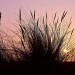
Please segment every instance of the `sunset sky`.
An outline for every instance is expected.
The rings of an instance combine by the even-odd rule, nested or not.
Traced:
[[[18,24],[19,26],[19,18],[18,20],[19,15],[19,11],[20,7],[22,9],[22,13],[23,13],[22,17],[25,15],[27,15],[26,12],[29,14],[28,12],[36,10],[37,15],[39,16],[43,15],[42,16],[46,14],[47,11],[48,13],[48,18],[52,19],[51,18],[55,15],[53,14],[57,12],[57,14],[59,17],[60,18],[62,14],[64,11],[64,10],[69,12],[68,13],[67,15],[69,16],[66,17],[67,23],[69,20],[71,16],[72,18],[72,26],[71,30],[68,31],[71,31],[73,27],[75,30],[75,0],[0,0],[0,12],[2,13],[1,24],[0,26],[2,26],[2,28],[0,27],[2,29],[13,37],[13,39],[17,40],[15,41],[20,41],[21,39],[15,35],[14,36],[15,31],[14,33],[10,33],[12,32],[10,31],[12,29],[14,30],[16,30],[16,31],[17,34],[16,26],[14,26]],[[69,46],[73,47],[70,45],[74,44],[73,45],[75,50],[75,46],[74,46],[75,44],[74,40],[75,38],[75,33],[74,31],[73,37],[71,42],[69,41],[70,42],[68,46],[71,50],[71,48]],[[62,24],[63,27],[61,27],[62,28],[61,33],[63,33],[64,35],[63,30],[65,33],[64,29],[66,28],[66,25],[65,24]],[[59,28],[59,29],[57,27],[56,32],[56,33],[54,31],[53,30],[51,34],[54,32],[54,36],[57,32],[57,34],[58,34],[60,27]],[[68,48],[67,50],[66,48],[68,47],[65,45],[64,53],[67,53]],[[31,34],[28,34],[29,37],[32,38],[32,42],[34,37],[33,38]],[[9,37],[4,37],[4,40],[7,40],[8,38]],[[55,39],[55,38],[52,38],[52,44],[53,42]],[[60,33],[60,37],[59,39],[61,42],[61,35]],[[6,30],[7,26],[9,28],[10,30],[8,30],[7,28]],[[31,39],[27,39],[29,40],[26,42],[30,43],[31,42],[27,42]],[[10,39],[10,40],[12,43],[14,42]],[[58,40],[54,43],[59,42],[60,43]],[[21,36],[19,29],[18,31]],[[3,36],[6,36],[4,33]],[[44,31],[43,35],[45,33]],[[67,31],[66,35],[68,33]],[[32,26],[31,28],[33,29]],[[70,37],[69,35],[68,38]],[[58,43],[56,44],[59,45]],[[51,36],[53,37],[53,35]]]
[[[13,23],[16,17],[17,17],[16,14],[18,15],[18,11],[20,7],[21,8],[26,11],[32,10],[33,12],[34,8],[37,12],[42,14],[43,12],[43,14],[47,11],[49,13],[53,13],[58,12],[58,14],[62,13],[64,10],[68,11],[69,18],[71,15],[73,18],[73,26],[75,26],[74,23],[75,25],[75,0],[0,0],[0,10],[2,13],[2,24],[5,26],[10,26],[11,22]]]

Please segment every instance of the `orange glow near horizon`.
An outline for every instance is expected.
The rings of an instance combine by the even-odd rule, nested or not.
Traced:
[[[69,51],[66,49],[63,50],[64,53],[68,53]]]

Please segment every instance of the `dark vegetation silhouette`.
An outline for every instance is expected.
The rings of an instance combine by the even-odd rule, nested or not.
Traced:
[[[57,18],[57,16],[56,12],[53,18],[53,22],[49,24],[48,25],[47,18],[48,20],[47,16],[47,12],[45,18],[43,16],[43,18],[41,21],[40,18],[36,19],[36,18],[35,10],[33,14],[30,10],[31,18],[26,22],[28,23],[22,24],[23,19],[22,21],[21,15],[21,11],[20,9],[19,16],[20,24],[19,24],[21,31],[22,36],[21,39],[22,45],[24,49],[25,47],[24,42],[27,42],[29,47],[29,49],[31,52],[31,57],[34,61],[38,61],[39,58],[40,60],[40,61],[46,58],[47,61],[47,59],[51,62],[60,62],[65,61],[69,58],[66,58],[69,56],[62,56],[63,52],[62,50],[61,52],[62,48],[64,48],[68,44],[71,38],[72,34],[74,30],[73,28],[71,31],[69,30],[71,23],[71,18],[68,24],[67,23],[67,27],[65,24],[66,29],[65,27],[63,31],[62,24],[63,22],[67,13],[67,12],[64,11],[60,21],[59,23],[59,18]],[[67,43],[66,39],[67,35],[69,38]],[[71,51],[73,51],[72,49]]]
[[[41,19],[36,17],[36,15],[35,10],[33,14],[30,10],[31,17],[30,15],[29,19],[25,19],[25,22],[23,18],[22,20],[21,12],[21,8],[19,11],[19,22],[20,34],[22,35],[18,36],[20,40],[20,43],[21,47],[17,46],[12,42],[12,44],[11,49],[8,49],[5,44],[0,44],[1,60],[2,75],[20,75],[27,74],[27,75],[29,74],[34,75],[32,74],[39,75],[43,74],[46,75],[62,75],[66,74],[65,75],[69,74],[71,75],[69,71],[65,69],[68,67],[65,67],[66,63],[62,63],[66,61],[73,55],[74,51],[74,48],[69,51],[66,55],[63,52],[64,49],[67,45],[68,47],[69,42],[71,39],[74,29],[73,28],[70,32],[71,19],[70,19],[69,23],[66,24],[68,25],[64,25],[64,21],[67,14],[67,13],[68,12],[64,11],[60,20],[57,16],[57,14],[56,12],[53,18],[53,20],[50,24],[48,21],[48,16],[47,12],[45,17],[43,16],[41,21]],[[1,18],[1,12],[0,14],[0,20]],[[66,26],[65,27],[65,28],[62,27]],[[72,55],[71,54],[72,52]]]

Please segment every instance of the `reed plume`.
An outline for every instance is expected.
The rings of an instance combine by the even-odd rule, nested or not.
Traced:
[[[27,20],[27,25],[26,23],[20,26],[22,34],[22,37],[24,41],[22,42],[26,42],[25,39],[26,41],[26,37],[28,41],[27,41],[29,45],[29,49],[31,52],[31,56],[32,60],[38,62],[40,59],[40,61],[43,60],[43,61],[48,59],[48,61],[60,61],[58,62],[62,61],[66,61],[68,59],[66,55],[65,58],[63,55],[62,57],[63,51],[61,51],[63,47],[64,49],[65,45],[66,47],[68,43],[66,41],[66,37],[69,35],[71,37],[74,30],[74,29],[70,31],[69,30],[71,23],[71,19],[69,23],[69,25],[68,23],[66,27],[64,26],[65,27],[63,31],[62,29],[62,25],[65,18],[67,14],[67,13],[68,12],[64,11],[60,20],[60,22],[58,17],[57,19],[57,14],[55,13],[53,20],[54,21],[48,24],[47,19],[48,21],[48,15],[46,12],[46,18],[42,17],[44,18],[42,20],[38,19],[40,18],[36,19],[36,15],[35,10],[33,14],[30,10],[31,18],[32,19]],[[67,39],[70,40],[70,39],[71,38]],[[23,43],[22,44],[23,46]]]

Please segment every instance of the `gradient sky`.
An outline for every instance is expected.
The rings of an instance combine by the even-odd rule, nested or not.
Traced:
[[[54,12],[52,13],[58,12],[58,14],[62,13],[64,10],[68,11],[69,16],[72,16],[73,18],[73,26],[75,27],[74,23],[75,25],[75,0],[0,0],[0,10],[2,13],[2,24],[6,26],[10,26],[11,22],[14,22],[15,17],[16,19],[16,14],[18,14],[18,9],[21,8],[28,11],[28,10],[32,10],[33,12],[34,9],[38,11],[37,12],[42,14],[43,12],[43,14],[47,11],[49,13]]]

